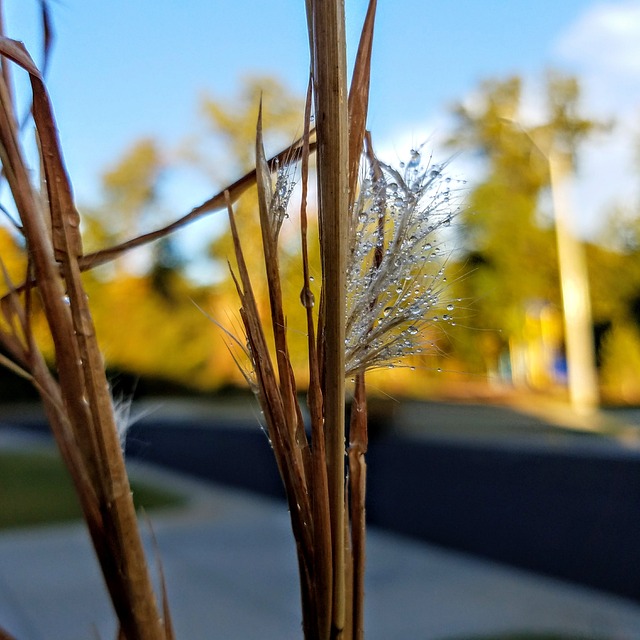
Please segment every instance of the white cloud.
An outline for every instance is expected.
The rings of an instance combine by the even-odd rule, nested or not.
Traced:
[[[629,0],[621,2],[598,3],[586,11],[557,41],[554,52],[556,58],[562,66],[577,74],[582,79],[585,97],[594,113],[601,116],[613,116],[621,122],[639,118],[640,96],[640,0]]]
[[[584,114],[595,119],[614,122],[614,129],[608,134],[597,135],[585,144],[575,198],[579,221],[583,229],[591,235],[603,224],[607,210],[616,205],[638,207],[637,185],[640,181],[636,161],[640,144],[640,0],[626,0],[617,2],[601,2],[593,4],[558,38],[553,53],[559,67],[576,75],[581,81]]]
[[[585,11],[563,32],[559,34],[547,57],[553,69],[578,77],[581,89],[580,115],[605,123],[614,122],[615,126],[610,132],[593,135],[583,143],[580,154],[579,169],[572,192],[575,226],[579,233],[596,240],[606,221],[607,215],[616,205],[638,210],[640,203],[640,169],[638,165],[640,154],[640,0],[590,2]],[[451,116],[442,111],[425,122],[416,123],[409,129],[406,122],[392,137],[394,144],[382,139],[377,150],[380,156],[391,162],[405,158],[409,149],[426,141],[425,149],[434,149],[436,160],[446,159],[448,152],[441,143],[451,133]],[[535,74],[524,77],[521,116],[524,125],[535,126],[547,120],[545,68],[541,65]],[[452,164],[452,169],[469,178],[469,185],[482,178],[482,169],[470,154],[463,154]],[[479,100],[479,92],[468,93],[464,101],[469,108]]]
[[[567,61],[589,66],[591,70],[600,73],[611,73],[623,75],[631,75],[640,73],[640,3],[636,0],[621,2],[596,4],[585,12],[560,39],[556,48],[556,53]]]

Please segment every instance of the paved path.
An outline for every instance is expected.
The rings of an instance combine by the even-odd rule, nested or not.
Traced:
[[[136,465],[131,474],[170,486],[191,496],[188,508],[154,513],[152,519],[166,575],[177,638],[188,640],[283,640],[300,638],[296,563],[286,510],[281,504],[236,491],[200,484],[178,475]],[[484,633],[513,631],[551,631],[609,640],[640,640],[640,605],[615,597],[487,562],[374,530],[369,533],[366,614],[367,640],[420,640],[467,639]],[[114,622],[86,534],[81,525],[64,526],[0,533],[0,624],[21,640],[79,640],[114,638]],[[0,429],[0,446],[15,446],[17,441],[8,431]]]

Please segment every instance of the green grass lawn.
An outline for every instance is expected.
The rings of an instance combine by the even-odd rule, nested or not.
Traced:
[[[41,525],[77,520],[81,518],[79,503],[67,472],[58,456],[45,451],[0,452],[0,529]],[[184,496],[142,483],[132,482],[133,497],[137,508],[142,507],[148,511],[163,507],[178,506],[185,503]]]

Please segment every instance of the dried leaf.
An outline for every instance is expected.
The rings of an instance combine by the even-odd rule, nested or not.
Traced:
[[[42,78],[41,74],[23,43],[4,36],[0,36],[0,54],[8,58],[26,70],[31,75],[41,80]]]
[[[262,125],[262,98],[259,105],[256,135],[256,181],[259,209],[260,223],[263,230],[263,235],[267,235],[265,251],[273,252],[271,250],[276,248],[271,246],[275,243],[272,220],[270,218],[270,206],[272,198],[272,193],[271,172],[268,165],[263,144]]]
[[[355,200],[356,189],[360,159],[362,152],[367,119],[369,96],[371,63],[374,26],[377,0],[370,0],[361,35],[355,63],[349,95],[349,181],[350,207]]]
[[[43,57],[42,72],[43,76],[46,76],[50,60],[54,34],[48,0],[41,0],[41,13],[43,36]]]
[[[22,378],[31,382],[33,379],[32,375],[25,369],[24,369],[2,354],[0,352],[0,365],[6,368],[18,376]]]
[[[229,201],[234,202],[247,190],[256,183],[256,171],[252,170],[233,183],[193,209],[188,213],[172,223],[160,229],[144,234],[115,246],[108,248],[83,256],[80,262],[82,271],[87,270],[114,260],[128,251],[164,237],[208,214],[226,209],[225,193],[228,193]],[[270,168],[287,161],[294,162],[300,157],[302,150],[302,139],[296,141],[267,161]],[[314,151],[316,144],[312,140],[309,147]]]
[[[17,639],[2,628],[0,628],[0,640],[15,640]]]
[[[235,202],[241,195],[255,183],[257,173],[253,169],[235,182],[177,220],[157,230],[146,233],[117,245],[88,254],[79,257],[79,266],[83,272],[117,259],[126,252],[163,238],[183,227],[208,214],[216,212],[225,208],[225,192],[228,192],[231,202]],[[282,162],[295,162],[302,154],[302,140],[300,139],[273,157],[268,162],[269,166],[275,166]],[[315,140],[311,140],[308,145],[311,152],[315,151],[316,145]],[[16,291],[20,293],[24,290],[26,282],[16,287]]]
[[[61,259],[66,251],[75,256],[82,256],[82,245],[79,227],[80,219],[73,200],[71,185],[65,168],[50,100],[40,72],[22,43],[2,36],[0,40],[0,53],[17,63],[29,73],[32,88],[33,102],[33,116],[42,152],[41,156],[47,186],[49,206],[52,218],[53,240],[56,259]]]
[[[113,603],[123,628],[130,637],[157,640],[164,636],[139,536],[136,517],[116,428],[101,355],[97,343],[77,258],[81,253],[79,218],[73,202],[71,186],[65,169],[50,101],[41,76],[23,45],[7,38],[0,38],[0,54],[7,56],[30,73],[33,99],[33,117],[37,131],[53,229],[53,244],[46,228],[19,144],[14,114],[8,112],[4,91],[0,116],[0,136],[3,161],[16,206],[20,214],[49,328],[56,348],[56,360],[60,383],[53,380],[36,345],[30,343],[31,369],[35,384],[42,395],[49,422],[74,482]],[[65,305],[65,297],[55,260],[60,261],[70,303]]]
[[[144,514],[150,532],[152,545],[154,553],[160,586],[163,615],[163,624],[165,635],[163,640],[175,640],[175,632],[173,626],[171,614],[169,606],[169,601],[165,576],[160,550],[153,526],[151,520],[145,510]]]

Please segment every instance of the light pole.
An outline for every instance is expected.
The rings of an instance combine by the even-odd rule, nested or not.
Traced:
[[[572,171],[571,160],[569,154],[555,149],[555,145],[551,143],[545,155],[548,161],[552,198],[555,220],[558,258],[563,307],[564,327],[570,401],[575,411],[582,413],[591,413],[597,409],[599,402],[599,394],[594,347],[588,273],[584,246],[576,236],[573,227],[572,208],[568,191],[568,184]]]
[[[584,246],[575,233],[569,189],[569,182],[573,172],[572,154],[566,149],[559,149],[551,127],[547,125],[533,130],[521,129],[547,161],[549,172],[551,194],[554,213],[563,313],[565,344],[569,393],[571,406],[577,413],[590,414],[597,410],[599,403],[599,392],[593,335],[589,280]]]

